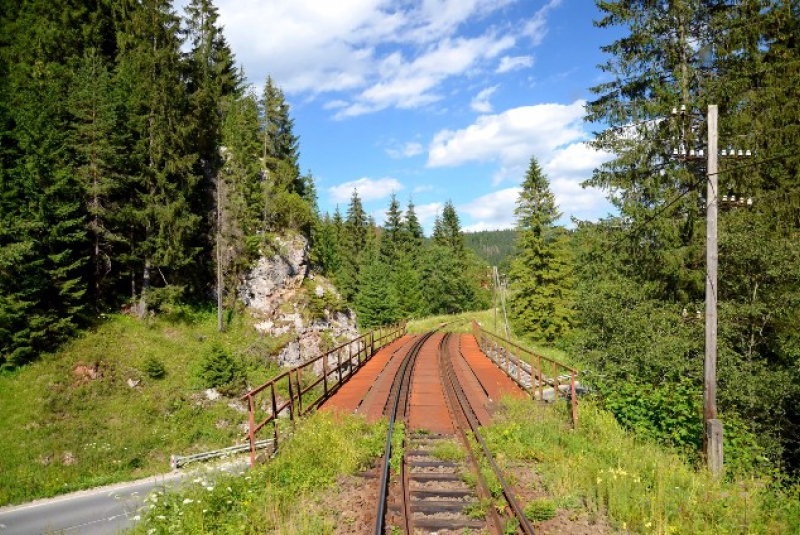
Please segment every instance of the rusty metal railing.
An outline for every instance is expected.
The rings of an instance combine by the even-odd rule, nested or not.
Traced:
[[[290,421],[307,413],[318,406],[335,392],[365,363],[381,348],[406,334],[406,322],[401,322],[376,329],[332,349],[285,371],[263,384],[253,389],[239,399],[247,400],[249,415],[249,434],[251,466],[255,464],[256,456],[256,434],[269,424],[273,422],[273,451],[278,450],[278,430],[277,419],[288,411],[288,417]],[[258,411],[267,415],[261,421],[257,417]],[[263,394],[267,399],[256,398]]]
[[[499,335],[483,329],[474,319],[472,325],[473,334],[480,348],[492,361],[535,400],[547,401],[550,393],[554,403],[561,396],[571,404],[573,427],[577,428],[578,423],[576,385],[578,370],[527,349]]]

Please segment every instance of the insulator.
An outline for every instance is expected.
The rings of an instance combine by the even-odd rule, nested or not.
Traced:
[[[721,154],[721,156],[725,157],[726,155],[727,157],[727,151],[724,149],[722,149]]]
[[[674,148],[672,154],[675,156],[679,155],[678,154],[678,149],[676,148]]]
[[[745,152],[745,156],[749,157],[752,156],[751,150],[746,150]]]
[[[682,104],[680,108],[681,112],[685,112],[686,111],[686,107],[685,104]]]
[[[678,108],[674,107],[672,109],[672,115],[677,115],[677,109]]]
[[[691,149],[689,153],[690,156],[693,157],[695,156],[695,150],[693,149]]]
[[[744,156],[744,153],[742,149],[739,149],[738,152],[738,156],[740,157]]]
[[[704,151],[705,150],[701,149],[698,151],[698,155],[699,157],[703,157],[704,155]]]
[[[747,206],[751,206],[753,205],[753,201],[752,197],[748,197],[747,202]]]

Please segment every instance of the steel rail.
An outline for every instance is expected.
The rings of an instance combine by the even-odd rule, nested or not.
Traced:
[[[394,425],[401,396],[401,392],[404,382],[410,381],[409,367],[416,359],[423,345],[434,333],[430,332],[422,335],[408,351],[397,373],[394,388],[392,406],[389,416],[389,425],[383,461],[383,465],[379,491],[375,535],[383,535],[385,530],[385,524],[386,502],[388,498],[390,463],[392,452],[392,442]],[[410,521],[406,517],[406,524]]]
[[[450,388],[456,399],[463,415],[466,419],[473,435],[481,447],[486,458],[501,485],[503,494],[505,499],[519,523],[522,531],[525,535],[534,535],[534,531],[527,519],[522,509],[517,502],[512,491],[489,449],[479,430],[479,425],[467,398],[455,374],[451,358],[442,352],[440,362],[443,366],[444,375]]]

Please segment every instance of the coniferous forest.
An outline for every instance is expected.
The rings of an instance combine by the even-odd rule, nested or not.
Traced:
[[[387,228],[381,230],[366,216],[356,195],[345,214],[319,216],[312,173],[300,173],[298,140],[284,93],[269,77],[258,91],[250,90],[218,23],[218,13],[211,0],[193,0],[180,14],[165,0],[127,1],[3,2],[0,14],[0,366],[13,368],[56,346],[105,312],[125,309],[142,318],[163,307],[178,303],[211,305],[216,294],[219,310],[235,307],[235,285],[271,232],[301,231],[312,240],[314,267],[332,275],[365,327],[427,312],[452,312],[482,305],[473,257],[466,257],[455,210],[449,204],[431,244],[426,244],[412,204],[403,215],[393,199]],[[421,296],[448,295],[436,301]],[[430,292],[433,284],[449,291]]]

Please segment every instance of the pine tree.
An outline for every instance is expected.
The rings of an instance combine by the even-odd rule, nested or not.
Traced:
[[[198,156],[190,145],[191,127],[187,117],[189,106],[182,80],[180,24],[168,1],[150,0],[140,3],[129,0],[122,7],[125,15],[119,35],[120,53],[117,79],[128,91],[127,127],[133,139],[132,159],[139,164],[130,177],[132,239],[133,249],[131,256],[138,268],[132,266],[133,288],[137,285],[136,270],[142,274],[138,288],[138,311],[141,317],[146,316],[153,297],[166,296],[181,292],[194,254],[201,248],[192,243],[201,217],[190,209],[200,179],[192,171]],[[163,282],[163,290],[155,293],[153,288]]]
[[[419,258],[407,252],[401,252],[392,268],[390,280],[393,293],[396,298],[398,314],[399,318],[409,318],[420,317],[424,311],[424,297],[422,293],[422,284],[418,267]]]
[[[226,219],[231,219],[223,203],[223,193],[229,193],[229,188],[225,187],[220,171],[223,163],[220,152],[223,116],[226,105],[238,91],[239,82],[232,53],[218,25],[218,12],[210,0],[193,0],[186,8],[188,29],[187,34],[191,49],[189,57],[189,80],[188,89],[190,102],[193,145],[198,153],[194,174],[203,177],[204,187],[198,188],[200,194],[193,202],[195,212],[206,213],[211,205],[216,207],[216,219],[214,227],[216,255],[218,327],[219,331],[224,331],[223,314],[224,284],[223,262],[224,250],[223,229]],[[211,190],[212,182],[217,197],[213,201],[204,193]],[[206,235],[201,226],[198,230],[199,237]]]
[[[451,248],[458,257],[463,257],[464,249],[464,239],[461,231],[459,218],[452,203],[449,199],[445,204],[442,212],[441,219],[437,218],[438,225],[435,222],[433,237],[434,241],[440,245]]]
[[[426,249],[421,261],[420,276],[425,303],[425,313],[430,315],[459,313],[473,308],[475,291],[474,286],[463,269],[463,259],[458,258],[451,248],[431,243]]]
[[[5,36],[0,48],[0,128],[2,166],[0,170],[0,289],[0,366],[14,366],[28,361],[41,351],[52,348],[69,336],[82,322],[87,311],[88,278],[86,273],[90,255],[86,226],[86,210],[82,203],[83,191],[72,170],[68,104],[70,75],[68,65],[83,54],[87,35],[92,35],[91,19],[82,3],[66,2],[58,5],[46,2],[31,2],[15,6],[0,17],[0,33]]]
[[[403,223],[403,234],[407,242],[407,250],[412,252],[412,254],[417,254],[421,248],[424,238],[424,233],[421,225],[415,211],[415,206],[412,200],[410,198]]]
[[[75,74],[69,103],[73,133],[71,144],[75,155],[75,173],[83,190],[84,203],[88,208],[88,223],[90,238],[92,242],[92,292],[95,309],[103,306],[106,277],[115,277],[112,273],[118,249],[125,246],[124,236],[119,232],[121,227],[117,214],[119,199],[120,180],[119,171],[123,166],[119,155],[124,150],[121,138],[112,78],[103,58],[96,49],[92,48],[85,53]]]
[[[551,342],[568,331],[573,321],[570,267],[565,238],[553,225],[560,216],[556,208],[554,195],[549,191],[549,184],[536,159],[532,157],[515,211],[517,219],[518,255],[512,264],[512,292],[510,298],[511,318],[517,330],[534,339]]]
[[[401,317],[396,297],[387,281],[389,277],[389,268],[381,259],[374,248],[369,249],[362,260],[363,264],[359,276],[359,290],[354,300],[359,325],[363,328],[370,328],[388,324],[398,321]]]
[[[386,220],[384,226],[384,230],[380,242],[380,254],[383,262],[389,266],[393,265],[402,249],[403,235],[402,213],[394,193],[392,193],[391,198],[390,205],[386,215]]]

